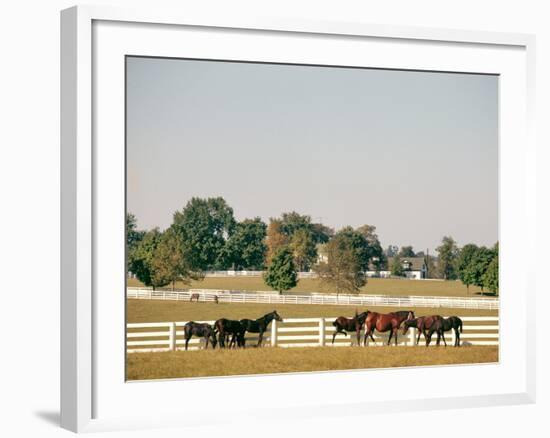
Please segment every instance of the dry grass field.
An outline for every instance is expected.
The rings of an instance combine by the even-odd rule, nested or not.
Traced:
[[[498,362],[498,347],[488,346],[472,346],[459,348],[447,347],[374,347],[370,348],[358,347],[341,347],[337,348],[325,347],[301,348],[252,348],[233,350],[204,350],[183,352],[147,353],[129,354],[127,360],[127,380],[240,375],[282,373],[312,371],[341,370],[455,364],[490,363]]]
[[[182,321],[197,320],[213,320],[223,317],[230,319],[240,319],[245,318],[256,319],[276,309],[283,318],[300,318],[330,316],[352,316],[356,310],[356,306],[330,305],[258,304],[224,303],[217,304],[208,302],[201,302],[149,300],[128,299],[127,304],[127,323],[134,323]],[[412,308],[417,316],[438,314],[446,316],[454,315],[459,316],[497,316],[499,311],[483,310],[432,308]],[[382,312],[390,312],[400,310],[396,307],[369,307],[368,310]],[[357,308],[358,312],[367,310],[363,308]]]
[[[362,288],[360,293],[367,294],[398,295],[454,296],[463,297],[468,296],[477,297],[481,296],[480,288],[472,286],[468,295],[467,288],[459,281],[427,280],[393,279],[369,278],[367,284]],[[218,289],[252,291],[272,291],[270,287],[266,285],[261,277],[209,277],[199,281],[194,281],[189,284],[176,283],[176,289],[198,288],[207,289]],[[289,294],[314,292],[327,293],[334,293],[330,289],[324,288],[319,279],[300,279],[296,287],[285,293]],[[128,287],[139,287],[144,286],[136,279],[128,278]],[[170,286],[164,289],[171,289]]]

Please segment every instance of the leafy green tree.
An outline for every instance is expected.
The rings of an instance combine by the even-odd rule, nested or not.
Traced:
[[[141,241],[128,253],[128,268],[144,285],[153,287],[153,289],[168,284],[169,280],[154,278],[154,272],[153,261],[155,251],[161,239],[161,232],[156,228],[145,233]]]
[[[366,284],[366,279],[365,272],[366,268],[365,261],[365,251],[364,247],[368,246],[364,237],[349,227],[347,227],[336,234],[326,245],[326,261],[320,262],[315,266],[315,270],[318,274],[321,280],[322,284],[335,289],[337,295],[343,292],[354,293],[359,292],[360,288]]]
[[[475,277],[472,260],[473,261],[479,249],[476,244],[467,244],[461,249],[458,257],[457,266],[457,270],[459,279],[467,286],[467,291],[469,294],[469,286],[475,283],[476,278]]]
[[[265,266],[265,259],[267,248],[265,241],[267,226],[259,217],[252,219],[246,219],[241,222],[237,223],[234,231],[227,241],[223,252],[225,257],[225,264],[231,266],[235,269],[240,270],[244,269],[251,270],[263,270]]]
[[[306,229],[298,229],[292,236],[290,242],[289,247],[293,253],[296,266],[299,271],[304,272],[309,270],[312,265],[316,262],[318,256],[316,244],[310,231]]]
[[[185,283],[189,283],[191,279],[197,280],[203,278],[202,272],[195,272],[191,270],[187,262],[181,237],[172,226],[162,233],[158,242],[153,251],[153,257],[151,263],[151,283],[155,286],[163,286],[171,283],[173,291],[177,279]]]
[[[399,252],[399,256],[403,258],[406,257],[415,257],[416,255],[414,251],[412,246],[402,246]]]
[[[489,264],[482,278],[484,287],[490,291],[498,295],[499,291],[499,264],[498,255],[496,255]]]
[[[458,255],[458,248],[456,243],[453,238],[449,236],[445,236],[442,240],[442,244],[435,249],[438,253],[438,268],[440,272],[441,277],[446,280],[457,279],[456,266]]]
[[[131,251],[142,239],[145,233],[137,230],[137,220],[135,216],[131,213],[126,213],[126,235],[127,251]]]
[[[282,247],[286,246],[289,242],[289,237],[282,232],[282,221],[278,219],[271,218],[267,230],[266,243],[267,249],[266,260],[266,264],[269,266],[273,257]]]
[[[481,287],[482,291],[484,290],[484,282],[483,277],[495,255],[494,251],[485,247],[479,247],[473,256],[470,265],[470,270],[474,285]]]
[[[215,269],[227,269],[227,258],[224,252],[225,241],[233,234],[236,224],[232,209],[222,197],[204,199],[193,197],[181,211],[177,211],[174,215],[173,222],[176,231],[180,234],[189,265],[193,271],[203,271]]]
[[[398,254],[393,257],[390,268],[391,275],[401,277],[405,275],[404,270],[402,263],[401,258],[399,254]]]
[[[383,250],[378,237],[376,233],[376,226],[366,224],[359,227],[355,230],[364,236],[368,244],[369,248],[369,253],[368,255],[376,271],[380,271],[387,266],[387,258]]]
[[[436,260],[434,256],[428,254],[424,257],[424,261],[426,268],[427,273],[427,278],[441,278],[438,270],[436,264]]]
[[[313,223],[311,229],[313,239],[316,244],[323,244],[328,242],[335,234],[334,229],[328,227],[323,224],[319,223]]]
[[[285,233],[290,239],[296,231],[304,229],[311,232],[313,231],[313,225],[311,222],[311,217],[307,215],[301,215],[294,211],[291,212],[283,213],[281,217],[281,232]]]
[[[297,285],[298,281],[296,267],[294,263],[294,258],[291,250],[286,246],[282,247],[275,253],[267,270],[264,274],[264,280],[267,285],[276,290],[281,294],[284,291],[291,289]]]

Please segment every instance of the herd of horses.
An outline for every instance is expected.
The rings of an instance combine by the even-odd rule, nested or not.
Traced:
[[[382,333],[389,332],[388,343],[389,346],[393,337],[397,346],[399,329],[401,328],[404,336],[412,326],[418,330],[417,345],[420,341],[420,335],[424,335],[426,346],[430,344],[433,334],[437,335],[436,345],[440,345],[441,338],[447,347],[444,335],[446,331],[454,330],[455,336],[454,347],[460,347],[460,333],[462,333],[462,320],[456,316],[445,318],[438,315],[416,317],[412,310],[391,312],[386,314],[368,311],[358,314],[357,311],[353,318],[339,317],[332,323],[335,329],[332,339],[332,345],[337,334],[342,332],[346,337],[348,332],[356,331],[357,345],[361,345],[360,333],[364,327],[364,336],[363,345],[368,346],[368,338],[375,342],[373,335],[375,330]],[[217,319],[213,325],[206,323],[188,322],[184,328],[185,350],[187,350],[190,339],[194,336],[204,338],[206,349],[210,343],[214,349],[218,343],[220,348],[245,347],[245,333],[251,333],[258,334],[257,348],[261,346],[264,334],[272,320],[284,321],[275,310],[255,320],[248,319],[234,320],[223,318]]]

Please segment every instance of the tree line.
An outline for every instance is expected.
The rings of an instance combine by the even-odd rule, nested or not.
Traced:
[[[297,271],[315,271],[323,283],[338,292],[356,292],[367,283],[366,271],[373,269],[377,271],[388,269],[388,258],[393,256],[392,275],[403,275],[396,261],[403,257],[425,257],[426,263],[435,265],[435,261],[422,252],[414,253],[412,246],[397,247],[391,245],[384,252],[377,235],[375,226],[367,224],[357,228],[345,227],[337,231],[320,223],[312,222],[311,217],[293,211],[282,213],[280,217],[270,218],[268,225],[258,217],[236,221],[233,210],[222,197],[205,199],[194,197],[181,210],[174,212],[172,224],[163,232],[156,228],[146,231],[138,230],[136,217],[128,212],[126,220],[127,254],[127,267],[145,286],[162,287],[180,281],[185,282],[203,279],[205,271],[220,270],[263,270],[265,283],[281,293],[296,286],[298,281]],[[458,267],[460,252],[451,238],[445,238],[439,250],[438,267],[446,266],[443,278],[452,280],[460,272],[469,272],[462,264]],[[494,286],[487,283],[484,287],[494,291]],[[469,277],[465,277],[470,284],[477,284]],[[498,263],[497,259],[497,286],[498,290]]]

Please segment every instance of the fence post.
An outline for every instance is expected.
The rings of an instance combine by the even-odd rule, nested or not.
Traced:
[[[325,325],[325,320],[324,318],[320,318],[319,321],[319,346],[325,346],[325,338],[326,334]]]
[[[272,348],[277,346],[277,320],[273,319],[271,325],[271,333],[270,340]]]
[[[415,328],[411,328],[410,331],[409,337],[409,341],[411,346],[415,346],[415,344],[417,333],[417,329]]]
[[[171,351],[175,351],[176,347],[176,326],[175,322],[171,322],[169,325],[169,350]]]

